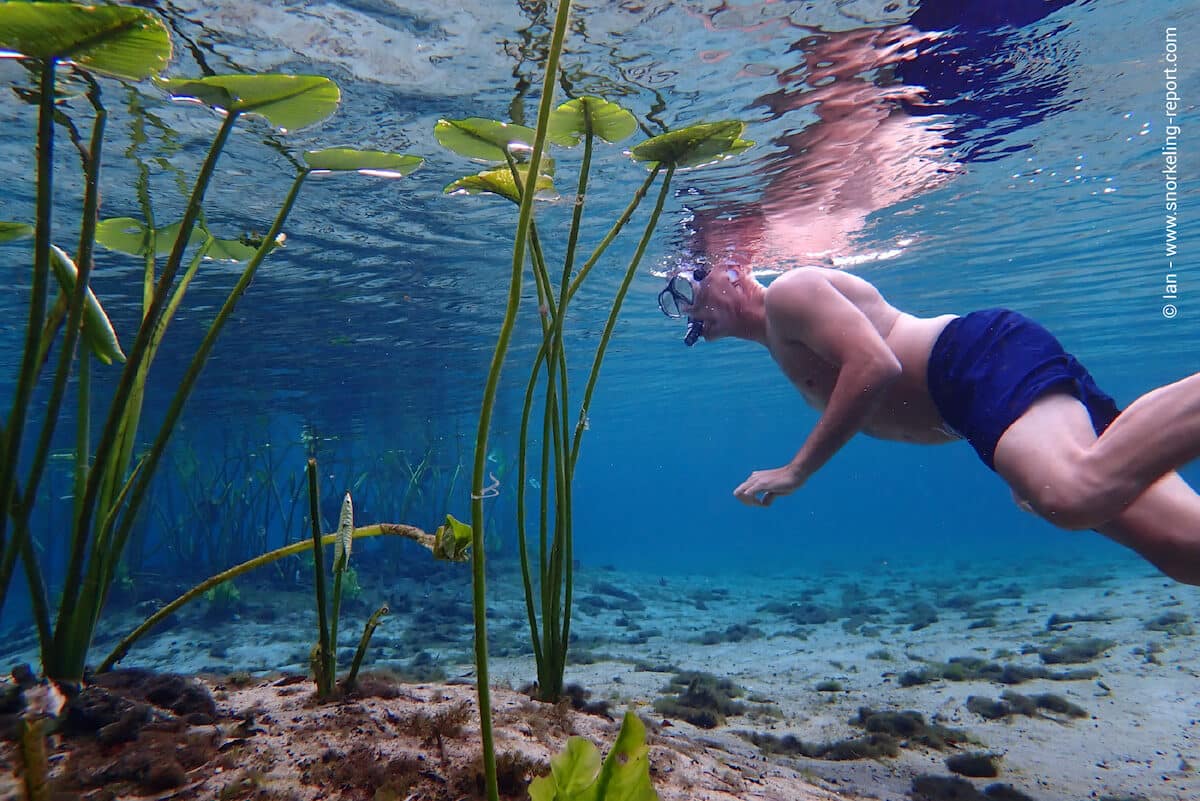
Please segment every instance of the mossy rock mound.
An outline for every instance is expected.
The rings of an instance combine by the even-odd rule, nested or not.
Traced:
[[[1037,648],[1037,652],[1043,663],[1048,664],[1077,664],[1089,662],[1102,655],[1106,651],[1116,645],[1115,641],[1096,637],[1062,638],[1051,645]]]
[[[664,691],[674,694],[661,697],[654,702],[654,709],[661,714],[683,720],[702,728],[710,729],[725,723],[728,716],[746,712],[746,705],[736,699],[744,694],[743,689],[727,678],[722,678],[702,671],[685,671],[675,674]]]
[[[869,733],[889,735],[905,745],[917,744],[940,751],[971,741],[969,735],[963,730],[946,727],[927,721],[922,713],[914,710],[894,711],[878,711],[865,707],[860,707],[856,718],[849,721],[854,725],[864,728]]]

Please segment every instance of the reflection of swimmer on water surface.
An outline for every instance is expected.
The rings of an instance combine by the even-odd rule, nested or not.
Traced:
[[[756,269],[779,270],[807,264],[841,265],[873,256],[855,252],[870,215],[944,185],[970,161],[992,159],[1005,145],[998,137],[1058,109],[1065,78],[1057,74],[1038,80],[1012,80],[1014,65],[1008,51],[1021,34],[1018,29],[1069,3],[1040,1],[1005,4],[1003,9],[979,9],[979,3],[923,3],[905,24],[831,32],[809,29],[791,47],[799,62],[776,76],[780,88],[757,98],[751,107],[766,109],[773,120],[805,114],[810,121],[765,144],[776,149],[755,168],[762,179],[761,195],[752,202],[727,203],[703,195],[692,212],[686,249],[700,263],[753,265]]]

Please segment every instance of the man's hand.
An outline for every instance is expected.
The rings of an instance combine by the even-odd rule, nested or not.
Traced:
[[[752,506],[768,506],[779,496],[791,494],[804,483],[794,466],[788,465],[783,467],[768,470],[754,471],[733,493],[744,504]]]

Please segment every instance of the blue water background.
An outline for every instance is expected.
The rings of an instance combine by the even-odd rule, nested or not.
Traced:
[[[1200,202],[1194,170],[1182,169],[1178,318],[1163,319],[1163,29],[1177,25],[1183,42],[1200,29],[1200,12],[1183,4],[1135,2],[1012,5],[1008,22],[964,16],[952,4],[924,3],[915,10],[766,4],[659,3],[582,5],[565,64],[576,91],[606,92],[630,107],[652,133],[702,120],[741,118],[758,147],[726,163],[678,175],[657,234],[632,285],[591,409],[575,486],[575,557],[583,562],[659,573],[818,572],[829,568],[924,564],[941,573],[962,560],[994,562],[1000,572],[1043,561],[1142,568],[1097,534],[1060,532],[1014,507],[1006,488],[963,443],[925,448],[856,438],[798,493],[765,510],[742,507],[730,493],[751,471],[785,464],[817,419],[757,345],[728,341],[684,348],[681,328],[654,307],[663,274],[696,255],[698,219],[752,215],[779,181],[805,182],[818,167],[795,160],[786,143],[822,122],[810,106],[781,104],[779,95],[809,91],[800,65],[807,49],[838,35],[916,21],[910,33],[944,31],[941,38],[910,46],[908,57],[861,69],[864,86],[925,86],[921,101],[867,99],[862,109],[907,115],[947,140],[934,156],[943,168],[904,179],[900,199],[872,210],[839,258],[889,251],[895,255],[851,266],[905,311],[925,316],[1005,304],[1033,316],[1057,334],[1120,403],[1197,370],[1200,304],[1191,300],[1197,238],[1188,211]],[[186,452],[208,471],[224,463],[260,465],[269,447],[279,487],[300,480],[308,435],[316,435],[331,520],[338,492],[364,476],[358,521],[386,520],[434,527],[446,511],[468,516],[466,475],[400,512],[403,485],[384,454],[428,455],[444,475],[470,460],[483,377],[500,322],[509,273],[514,208],[494,198],[445,197],[442,186],[477,167],[438,148],[431,131],[438,117],[507,117],[517,84],[534,83],[523,105],[532,120],[540,72],[523,47],[547,27],[503,2],[482,3],[473,15],[440,6],[400,12],[388,3],[363,1],[323,9],[231,2],[201,8],[167,5],[177,38],[173,74],[198,75],[197,51],[216,72],[256,68],[328,74],[344,89],[343,109],[323,125],[278,139],[293,150],[339,143],[398,150],[426,157],[425,167],[402,181],[338,177],[311,179],[287,226],[288,246],[268,259],[219,342],[188,409],[162,480],[144,536],[150,554],[179,522],[195,537],[211,536],[232,503],[213,497],[208,518],[195,519],[180,502]],[[266,229],[291,177],[287,160],[263,143],[265,127],[249,124],[235,135],[208,199],[209,225],[226,236]],[[144,430],[148,438],[211,315],[234,280],[236,266],[214,263],[202,270],[155,366]],[[32,110],[7,93],[0,99],[2,219],[31,217]],[[627,232],[577,302],[571,327],[572,391],[577,399],[609,302],[637,239]],[[503,378],[492,442],[497,468],[513,457],[521,393],[536,346],[535,297],[527,274],[521,321]],[[594,244],[644,175],[616,146],[598,153],[585,238]],[[23,324],[25,245],[3,245],[0,388],[11,394]],[[140,264],[102,251],[93,284],[129,344],[138,310]],[[174,163],[192,175],[216,126],[212,115],[153,96],[144,102],[173,131]],[[132,167],[118,155],[129,143],[129,115],[114,112],[102,216],[138,215]],[[1200,73],[1194,62],[1179,64],[1186,110],[1180,139],[1187,165]],[[158,220],[170,221],[183,206],[173,173],[153,169]],[[59,149],[60,226],[77,210],[73,154]],[[502,480],[492,528],[511,553],[513,482]],[[541,207],[539,225],[556,254],[570,207],[563,201]],[[50,501],[38,522],[54,551],[69,504]],[[266,541],[272,546],[304,536],[304,526],[271,521]],[[854,147],[845,164],[820,166],[854,190]],[[766,268],[821,260],[785,258],[759,240]],[[64,470],[47,477],[46,499],[69,496]],[[558,152],[560,175],[573,175],[579,153]],[[106,97],[120,109],[125,90],[106,84]]]

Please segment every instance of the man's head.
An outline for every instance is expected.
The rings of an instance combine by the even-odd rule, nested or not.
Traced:
[[[708,342],[730,336],[757,340],[758,323],[762,317],[762,293],[764,289],[747,269],[731,266],[711,269],[701,267],[677,274],[659,296],[660,308],[670,316],[686,317],[689,322],[689,333],[684,343],[694,344],[697,330]]]

